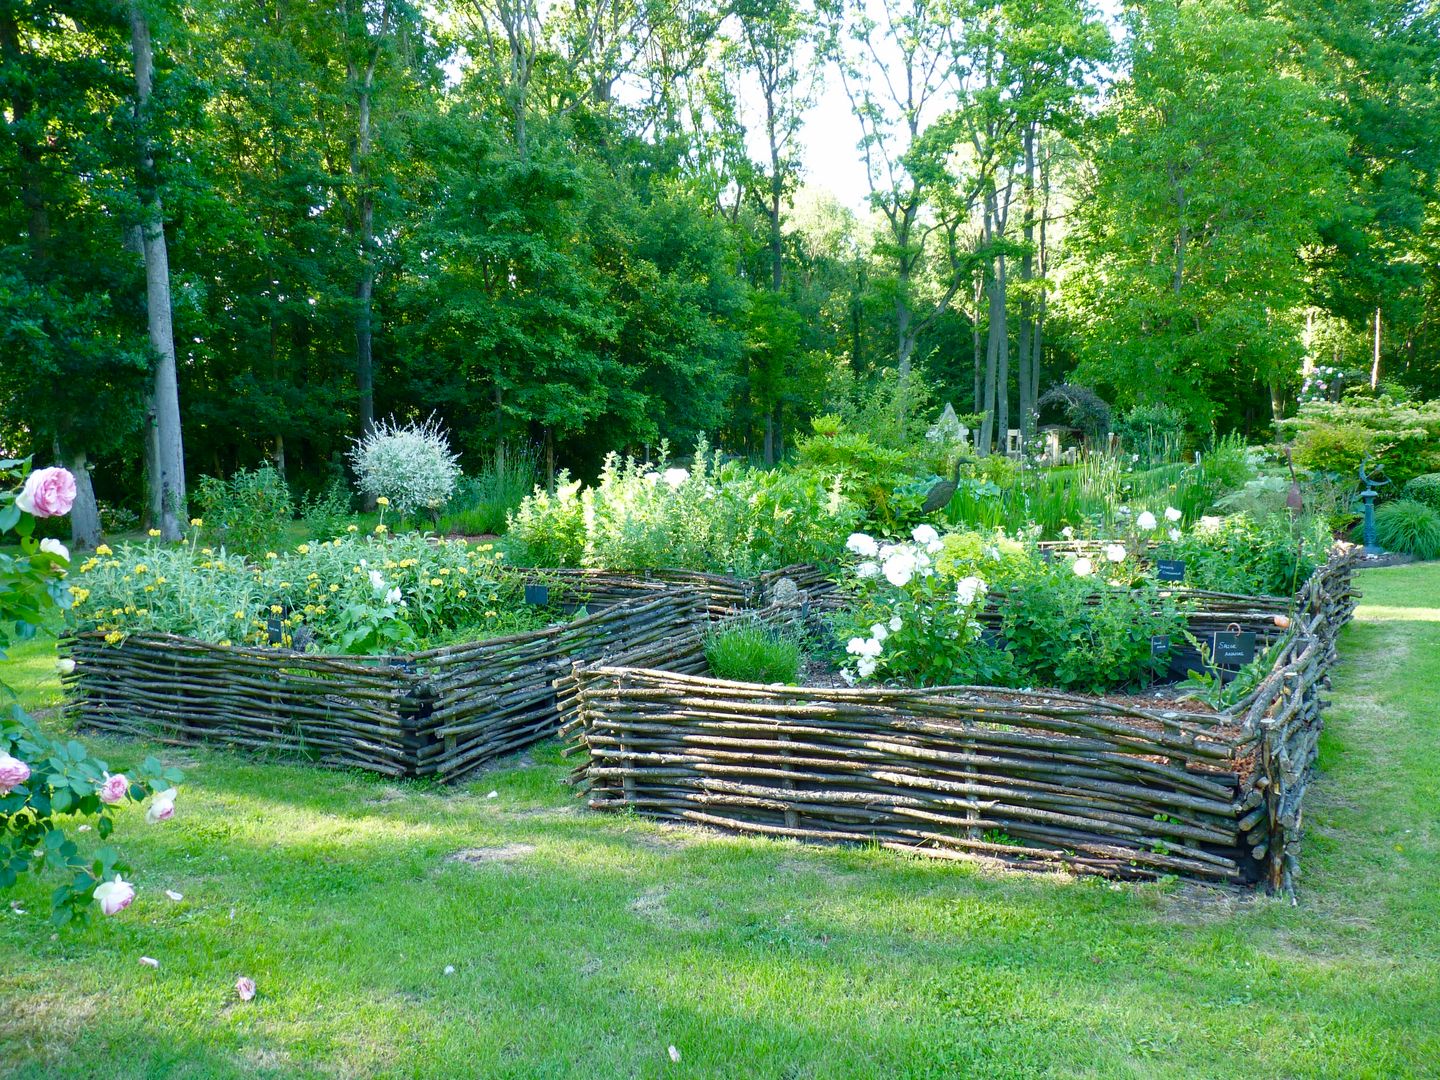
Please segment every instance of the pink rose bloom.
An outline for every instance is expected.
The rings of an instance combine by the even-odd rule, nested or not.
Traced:
[[[179,791],[172,787],[160,792],[155,795],[145,815],[147,823],[154,824],[168,820],[174,815],[176,797]]]
[[[51,467],[34,471],[27,478],[22,491],[16,499],[16,505],[22,510],[38,518],[63,516],[69,513],[76,496],[76,485],[74,477],[66,468]]]
[[[256,992],[256,987],[254,981],[247,977],[242,977],[237,980],[235,987],[237,994],[242,1001],[248,1001],[252,1000]]]
[[[6,794],[13,788],[29,779],[31,771],[28,765],[23,761],[7,753],[0,753],[0,795]]]
[[[136,894],[132,885],[126,882],[117,874],[113,881],[103,882],[95,889],[94,898],[100,905],[103,914],[107,916],[113,915],[129,906]]]
[[[124,774],[107,775],[98,792],[101,803],[109,805],[115,805],[124,801],[128,792],[129,782]]]

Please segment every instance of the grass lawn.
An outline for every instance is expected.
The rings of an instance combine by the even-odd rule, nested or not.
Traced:
[[[1357,623],[1345,632],[1318,784],[1311,789],[1300,904],[1163,884],[1133,885],[1011,874],[866,850],[835,850],[661,828],[638,818],[592,815],[574,803],[553,743],[456,791],[189,750],[162,753],[188,771],[175,819],[151,828],[132,810],[116,831],[141,892],[132,908],[80,930],[51,932],[44,882],[27,882],[15,893],[26,913],[0,912],[0,1075],[67,1078],[319,1076],[532,1077],[1440,1076],[1440,564],[1365,571]],[[57,700],[49,653],[27,645],[13,666],[35,707]],[[114,766],[139,760],[150,746],[95,738],[96,750]],[[259,996],[242,1005],[232,989],[241,974],[256,979]]]

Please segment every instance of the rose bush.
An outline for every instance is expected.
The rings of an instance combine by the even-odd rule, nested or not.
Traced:
[[[106,763],[93,757],[80,741],[53,739],[21,705],[13,689],[0,680],[0,694],[8,701],[0,717],[0,890],[14,885],[22,874],[48,868],[60,879],[52,895],[53,918],[58,924],[86,916],[93,899],[107,916],[116,914],[134,901],[135,889],[120,876],[128,870],[113,847],[106,844],[86,853],[65,831],[72,821],[82,817],[103,842],[113,832],[113,809],[128,801],[142,802],[160,787],[166,788],[152,804],[150,814],[173,816],[179,772],[149,757],[133,780],[108,771]],[[18,541],[18,553],[0,546],[0,661],[16,638],[31,638],[74,599],[66,580],[70,554],[57,542],[36,543],[33,536],[36,517],[64,516],[75,499],[75,480],[65,469],[43,469],[25,474],[24,461],[0,460],[0,542]],[[9,485],[24,476],[23,487],[16,493]]]

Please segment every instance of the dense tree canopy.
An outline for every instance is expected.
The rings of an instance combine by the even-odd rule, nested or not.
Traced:
[[[606,450],[689,445],[706,433],[729,451],[777,461],[824,411],[857,415],[869,391],[909,371],[962,413],[983,413],[986,447],[1033,427],[1039,396],[1060,382],[1091,386],[1119,408],[1168,402],[1198,431],[1267,425],[1292,409],[1304,369],[1318,360],[1434,394],[1440,380],[1440,9],[1430,0],[1255,4],[1245,0],[1162,0],[1127,6],[1111,25],[1088,0],[745,0],[502,0],[281,2],[249,0],[0,0],[0,444],[91,467],[101,499],[162,517],[175,496],[163,451],[166,341],[173,349],[184,434],[183,475],[223,474],[270,457],[303,489],[339,471],[348,442],[378,417],[438,414],[471,461],[504,444],[536,447],[548,463],[589,472]],[[806,139],[851,145],[869,205],[846,208],[803,165]],[[808,132],[816,101],[831,97],[852,117],[846,131]],[[169,296],[168,339],[155,304]],[[142,35],[154,70],[143,80]]]

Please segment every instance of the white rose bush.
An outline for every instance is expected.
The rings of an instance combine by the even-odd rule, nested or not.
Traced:
[[[0,680],[0,874],[0,891],[13,887],[23,874],[46,870],[58,880],[52,895],[52,918],[58,925],[86,917],[94,902],[106,917],[120,913],[136,899],[135,887],[122,876],[129,871],[114,847],[104,844],[87,853],[67,832],[68,825],[83,819],[76,831],[92,831],[102,842],[112,835],[115,811],[127,803],[143,803],[153,795],[145,820],[155,825],[174,817],[181,773],[149,757],[134,776],[113,772],[76,740],[53,739],[21,705],[13,689]],[[67,515],[75,497],[74,478],[64,469],[27,470],[25,461],[0,460],[0,661],[14,641],[35,637],[54,611],[70,607],[74,594],[66,583],[71,553],[57,540],[34,540],[36,519]],[[61,675],[74,671],[73,661],[60,660]],[[17,493],[8,486],[23,477],[25,482]]]
[[[853,568],[849,586],[857,601],[837,626],[845,642],[846,662],[840,673],[848,683],[898,681],[910,685],[937,685],[1008,681],[1012,669],[1006,654],[985,640],[980,616],[989,587],[982,575],[968,574],[958,579],[939,570],[946,543],[930,524],[915,527],[908,542],[880,541],[863,532],[851,534],[845,547],[860,560]]]

